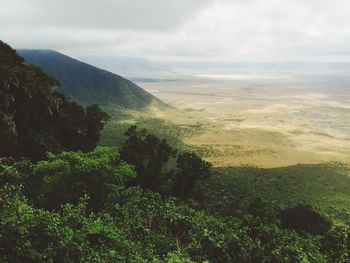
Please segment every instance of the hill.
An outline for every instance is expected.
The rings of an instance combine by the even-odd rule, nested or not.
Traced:
[[[25,59],[27,64],[34,64],[42,67],[45,72],[53,76],[60,81],[61,85],[58,90],[68,96],[72,99],[84,103],[97,103],[99,104],[114,103],[124,107],[133,108],[141,108],[148,105],[153,101],[157,99],[132,82],[118,75],[95,67],[77,60],[53,50],[39,50],[24,49],[16,51]]]

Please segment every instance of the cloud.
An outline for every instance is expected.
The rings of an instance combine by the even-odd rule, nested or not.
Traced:
[[[80,29],[109,29],[148,30],[152,31],[159,30],[167,30],[178,27],[199,9],[206,5],[211,0],[110,0],[29,0],[12,0],[2,5],[0,12],[0,21],[2,24],[15,25],[26,27],[35,26],[66,27]]]
[[[52,48],[74,55],[85,55],[92,54],[141,56],[158,59],[218,60],[348,60],[350,55],[348,45],[350,38],[350,3],[345,0],[209,0],[102,0],[98,1],[86,0],[64,0],[58,1],[46,0],[9,0],[0,11],[0,37],[17,47]]]

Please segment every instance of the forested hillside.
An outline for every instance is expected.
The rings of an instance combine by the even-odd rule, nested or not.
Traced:
[[[100,104],[113,103],[126,107],[133,108],[141,108],[149,104],[153,101],[160,101],[132,82],[116,74],[94,67],[53,50],[36,50],[24,49],[18,51],[20,55],[24,57],[27,63],[38,65],[48,74],[53,76],[60,81],[60,83],[58,91],[63,93],[72,99],[80,102],[89,103],[96,103]]]
[[[102,111],[96,103],[84,108],[61,93],[54,92],[60,83],[52,77],[46,74],[38,67],[24,64],[24,59],[16,54],[16,52],[3,42],[0,42],[0,83],[1,87],[0,92],[0,155],[5,156],[11,156],[16,158],[25,157],[33,160],[37,160],[44,157],[47,151],[56,152],[64,150],[82,150],[87,151],[91,150],[95,147],[105,123],[108,119],[108,115]]]
[[[301,203],[287,207],[275,202],[263,195],[257,196],[248,191],[240,191],[240,179],[230,183],[229,178],[216,173],[210,164],[195,154],[172,148],[167,141],[135,126],[131,126],[124,134],[124,142],[120,149],[113,147],[96,147],[101,131],[109,117],[95,104],[84,108],[52,89],[60,84],[37,67],[24,64],[24,60],[7,44],[0,42],[0,235],[0,262],[166,262],[170,263],[197,262],[350,262],[350,229],[346,222],[338,222],[329,218],[309,205]],[[236,189],[229,189],[233,185]]]

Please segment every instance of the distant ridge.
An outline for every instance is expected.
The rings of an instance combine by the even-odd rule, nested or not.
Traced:
[[[23,56],[28,64],[34,64],[42,67],[45,72],[53,76],[59,80],[62,86],[57,90],[68,96],[72,99],[84,103],[90,103],[94,102],[99,104],[114,103],[124,107],[133,108],[142,108],[154,101],[160,102],[159,100],[132,82],[116,74],[98,68],[75,59],[53,50],[31,49],[21,49],[17,51],[19,55]]]

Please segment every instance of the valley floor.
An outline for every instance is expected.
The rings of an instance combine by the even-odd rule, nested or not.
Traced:
[[[287,207],[300,203],[308,203],[334,221],[350,222],[349,210],[350,204],[349,191],[350,165],[350,92],[345,89],[330,90],[326,88],[317,89],[310,87],[290,87],[279,80],[266,82],[227,81],[192,79],[175,81],[143,83],[139,84],[169,105],[168,107],[153,105],[142,111],[131,110],[127,111],[112,107],[107,107],[112,119],[105,129],[101,141],[102,145],[120,145],[123,132],[131,125],[136,124],[168,140],[172,146],[196,152],[215,166],[219,177],[214,177],[209,183],[207,197],[206,203],[221,206],[228,209],[231,213],[235,213],[232,204],[244,203],[244,197],[255,195]],[[227,207],[221,200],[226,200]]]
[[[172,107],[167,109],[151,108],[148,114],[154,118],[160,118],[165,122],[184,129],[182,136],[183,143],[200,153],[203,157],[217,166],[223,167],[228,166],[251,165],[262,167],[278,167],[292,165],[300,163],[316,163],[333,161],[350,162],[350,92],[345,89],[330,90],[325,88],[318,89],[302,86],[291,87],[281,80],[257,81],[240,81],[191,79],[168,82],[145,83],[141,85]]]

